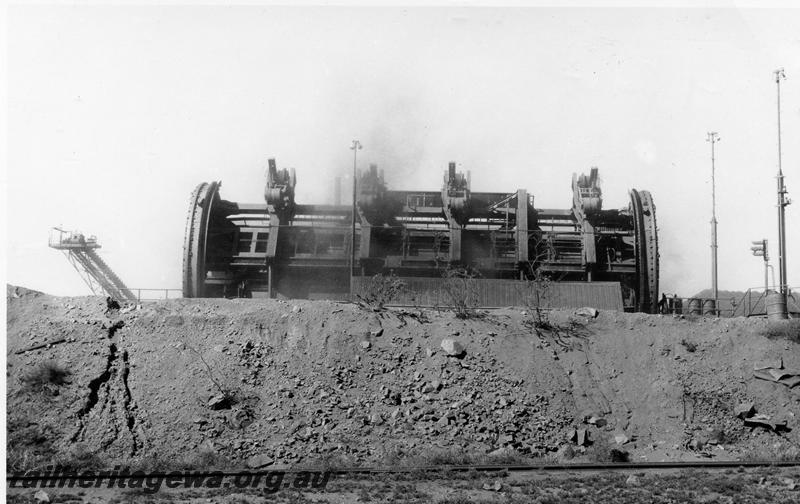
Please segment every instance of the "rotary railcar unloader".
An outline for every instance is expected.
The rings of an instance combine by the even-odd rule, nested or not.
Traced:
[[[469,173],[457,172],[455,163],[449,163],[440,191],[390,191],[375,164],[359,175],[356,193],[354,241],[352,235],[353,205],[312,205],[295,202],[296,171],[278,168],[274,159],[270,159],[263,204],[242,204],[220,198],[220,182],[202,183],[192,192],[186,228],[183,264],[183,292],[186,297],[256,296],[294,298],[347,298],[351,293],[351,272],[356,278],[391,273],[400,277],[441,279],[443,269],[457,267],[479,272],[482,279],[525,280],[538,270],[561,282],[618,282],[626,310],[657,312],[659,257],[654,201],[648,191],[631,189],[627,208],[604,209],[597,167],[587,175],[573,175],[570,206],[565,209],[535,208],[533,196],[524,189],[493,193],[472,191]]]

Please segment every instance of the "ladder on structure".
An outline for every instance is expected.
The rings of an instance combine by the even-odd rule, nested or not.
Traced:
[[[105,294],[117,300],[135,302],[137,298],[103,260],[98,255],[94,250],[101,247],[95,236],[86,237],[78,232],[65,231],[58,228],[53,228],[57,233],[51,233],[48,244],[52,248],[62,251],[84,281],[95,295],[101,295]]]

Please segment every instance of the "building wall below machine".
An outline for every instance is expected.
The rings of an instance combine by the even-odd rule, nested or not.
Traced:
[[[411,306],[449,306],[452,302],[452,297],[447,291],[455,292],[455,296],[467,296],[471,305],[488,308],[512,306],[527,306],[535,294],[536,284],[532,282],[498,279],[452,279],[421,277],[396,277],[405,284],[405,288],[392,299],[389,304]],[[621,286],[619,282],[550,282],[544,292],[540,291],[539,296],[542,308],[575,308],[588,306],[599,309],[624,311]],[[368,291],[372,277],[354,277],[354,292],[361,293]]]

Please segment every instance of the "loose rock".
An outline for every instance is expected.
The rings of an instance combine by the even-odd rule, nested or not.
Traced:
[[[457,341],[452,338],[446,338],[442,340],[442,341],[440,346],[448,356],[457,357],[461,357],[465,355],[466,351],[464,345]]]
[[[274,460],[270,457],[265,454],[260,454],[249,457],[246,461],[246,466],[252,469],[256,469],[268,466],[273,464]]]

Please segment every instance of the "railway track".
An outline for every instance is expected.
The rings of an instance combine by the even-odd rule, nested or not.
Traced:
[[[393,468],[369,468],[331,469],[332,474],[383,474],[425,472],[443,472],[447,471],[464,472],[472,471],[485,472],[497,472],[501,471],[516,472],[532,472],[536,471],[549,472],[620,470],[682,469],[712,469],[772,467],[800,467],[800,460],[793,461],[719,461],[657,462],[623,463],[581,463],[559,464],[507,464],[435,466],[424,466]]]
[[[473,471],[490,473],[503,471],[519,473],[524,472],[544,472],[549,473],[572,472],[656,470],[663,469],[707,469],[711,470],[745,468],[778,467],[800,467],[800,460],[788,461],[690,461],[619,463],[581,463],[559,464],[493,464],[381,467],[331,468],[308,467],[288,468],[275,467],[270,469],[243,471],[184,471],[196,477],[207,477],[218,476],[235,478],[242,476],[267,475],[278,472],[290,474],[304,472],[327,472],[333,475],[411,474],[428,473],[463,472]],[[20,483],[28,481],[36,481],[57,477],[51,474],[39,473],[35,475],[7,473],[6,478],[7,482]],[[153,472],[146,475],[155,478],[170,476],[171,472]],[[89,476],[76,475],[74,479],[94,479],[98,473]],[[117,475],[122,474],[116,470]]]

